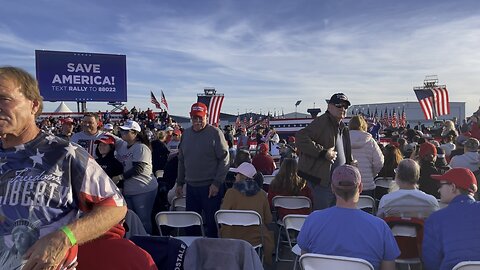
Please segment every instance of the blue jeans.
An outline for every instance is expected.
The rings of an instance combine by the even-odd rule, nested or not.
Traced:
[[[157,193],[157,189],[148,192],[135,195],[124,195],[125,200],[128,208],[136,213],[140,219],[147,233],[152,234],[152,225],[151,214]]]
[[[336,203],[336,199],[335,195],[332,190],[330,184],[328,187],[324,187],[319,184],[313,184],[311,181],[307,181],[307,183],[310,188],[312,192],[313,198],[313,210],[321,210],[335,205]]]
[[[221,205],[224,194],[224,185],[220,185],[218,194],[214,197],[208,199],[209,189],[210,185],[197,187],[192,186],[187,183],[186,198],[186,211],[193,211],[199,213],[203,218],[205,225],[205,233],[207,237],[214,238],[218,238],[217,227],[214,219],[215,212],[219,210]],[[194,227],[186,228],[186,234],[192,236],[201,235],[200,229],[196,226],[192,226]]]

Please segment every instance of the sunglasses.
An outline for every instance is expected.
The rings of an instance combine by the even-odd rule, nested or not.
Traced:
[[[335,107],[340,109],[341,108],[348,109],[349,106],[346,104],[334,104]]]

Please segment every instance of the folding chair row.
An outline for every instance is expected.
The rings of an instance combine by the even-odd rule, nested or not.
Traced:
[[[292,210],[297,209],[311,208],[312,204],[311,200],[307,197],[303,196],[275,196],[272,200],[273,207],[276,209],[277,213],[279,208],[288,209]],[[275,257],[276,261],[292,261],[288,259],[281,258],[280,253],[280,247],[282,243],[289,243],[286,241],[282,241],[281,236],[282,238],[282,233],[284,226],[283,220],[280,220],[276,222],[279,227],[276,246],[276,255]],[[291,244],[290,247],[291,250]]]

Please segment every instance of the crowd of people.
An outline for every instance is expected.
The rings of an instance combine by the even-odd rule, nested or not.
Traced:
[[[329,99],[327,111],[293,136],[281,138],[274,129],[262,125],[252,128],[227,126],[222,129],[207,124],[208,108],[201,102],[194,103],[190,109],[191,127],[183,128],[166,115],[157,116],[150,110],[138,112],[136,108],[122,110],[122,120],[114,122],[107,113],[87,113],[80,119],[67,118],[36,120],[42,109],[42,99],[35,79],[25,71],[14,67],[0,67],[0,172],[1,218],[0,269],[91,269],[93,257],[106,249],[115,250],[119,266],[131,265],[132,269],[157,269],[150,255],[125,238],[126,209],[133,213],[148,234],[158,234],[154,218],[156,212],[168,210],[174,197],[186,197],[186,211],[195,211],[203,217],[206,236],[244,239],[254,245],[263,242],[265,263],[271,266],[275,248],[274,231],[269,225],[289,214],[308,215],[297,239],[302,252],[345,256],[365,259],[377,269],[395,269],[395,260],[401,252],[387,221],[394,216],[419,218],[424,226],[424,237],[421,256],[425,269],[451,269],[457,262],[480,259],[480,233],[477,229],[480,206],[477,202],[477,182],[480,172],[478,111],[461,126],[447,120],[438,138],[429,137],[425,128],[403,128],[388,132],[390,142],[381,144],[362,115],[352,117],[347,127],[344,121],[350,102],[344,93],[336,93]],[[257,229],[222,226],[218,232],[214,214],[220,209],[255,210],[262,218],[262,236]],[[293,210],[276,209],[272,204],[274,196],[305,196],[311,200],[313,207]],[[361,194],[377,200],[377,216],[358,209],[357,205]],[[376,186],[377,179],[389,179],[392,188]],[[192,227],[186,230],[187,235],[200,235],[198,228]],[[264,185],[265,174],[274,178],[270,185]],[[21,204],[12,193],[16,190],[21,193]],[[272,216],[272,210],[278,210],[276,216]]]

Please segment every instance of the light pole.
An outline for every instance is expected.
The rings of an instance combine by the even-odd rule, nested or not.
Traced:
[[[298,100],[295,104],[295,118],[297,118],[297,109],[298,105],[302,102],[302,100]]]

